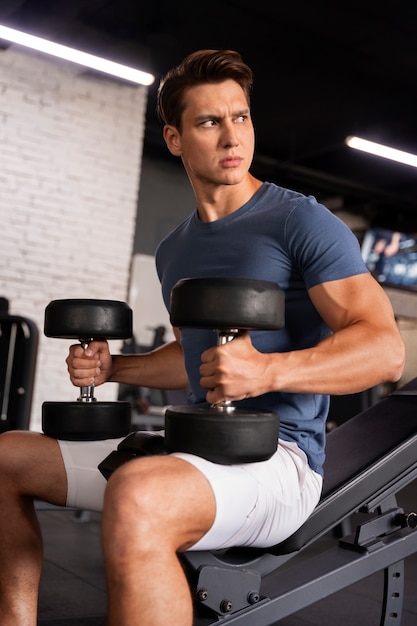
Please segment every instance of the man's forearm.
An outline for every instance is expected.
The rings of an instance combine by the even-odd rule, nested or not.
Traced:
[[[188,381],[185,369],[182,349],[180,345],[177,341],[173,341],[164,345],[151,352],[147,353],[131,355],[117,355],[113,356],[113,361],[112,372],[108,381],[153,388],[174,389],[183,389],[188,387]]]
[[[289,392],[337,394],[348,394],[358,392],[384,382],[396,382],[401,375],[404,363],[404,347],[399,334],[392,328],[381,329],[378,333],[365,325],[359,323],[338,332],[324,340],[314,348],[292,352],[276,356],[280,366],[276,369],[279,389]]]

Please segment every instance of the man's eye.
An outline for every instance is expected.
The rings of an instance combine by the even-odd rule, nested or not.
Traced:
[[[236,121],[240,123],[246,121],[246,120],[248,116],[246,115],[241,115],[237,117]]]
[[[201,125],[201,126],[206,127],[211,127],[215,125],[215,121],[213,120],[205,120]]]

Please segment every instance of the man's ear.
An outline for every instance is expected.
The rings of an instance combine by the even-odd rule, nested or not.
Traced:
[[[167,146],[170,152],[175,156],[181,156],[182,154],[180,135],[177,129],[173,126],[169,125],[165,125],[163,131],[163,136]]]

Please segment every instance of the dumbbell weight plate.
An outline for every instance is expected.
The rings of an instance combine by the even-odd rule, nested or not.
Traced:
[[[88,338],[125,339],[132,337],[132,309],[124,302],[109,300],[79,299],[52,300],[45,309],[44,332],[47,337],[71,339]]]
[[[275,282],[249,279],[219,278],[188,278],[178,281],[171,291],[170,315],[171,323],[177,327],[185,327],[219,329],[235,328],[245,330],[274,330],[283,328],[285,323],[285,296],[283,291]]]
[[[266,460],[272,456],[277,448],[279,428],[279,416],[273,413],[243,409],[236,407],[232,410],[207,405],[169,407],[165,414],[165,441],[169,452],[179,451],[192,453],[222,464],[248,463]],[[275,282],[249,279],[221,278],[187,278],[177,282],[172,290],[170,318],[173,325],[179,327],[204,328],[217,329],[219,333],[230,329],[253,330],[281,330],[285,325],[285,294]]]
[[[279,429],[279,416],[274,413],[244,409],[235,407],[231,412],[223,411],[208,405],[201,405],[169,406],[165,413],[165,445],[168,452],[186,452],[200,456],[216,463],[225,464],[236,464],[263,461],[271,457],[277,449]]]
[[[129,402],[93,402],[89,403],[80,401],[66,402],[49,402],[43,402],[42,411],[42,429],[45,434],[56,439],[80,441],[111,439],[127,436],[131,429],[131,406]]]

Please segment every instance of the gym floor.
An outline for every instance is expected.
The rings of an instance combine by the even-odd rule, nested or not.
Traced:
[[[45,561],[40,590],[38,626],[105,626],[106,594],[100,544],[100,514],[57,509],[53,510],[44,509],[40,503],[38,512],[44,536],[45,552]],[[282,626],[322,626],[336,623],[340,626],[375,626],[379,624],[383,584],[383,576],[380,572],[279,622]],[[401,626],[415,626],[417,622],[417,553],[405,561],[405,593]],[[398,496],[398,502],[406,512],[417,511],[417,480],[406,487]],[[308,550],[321,551],[334,539],[325,535]]]

